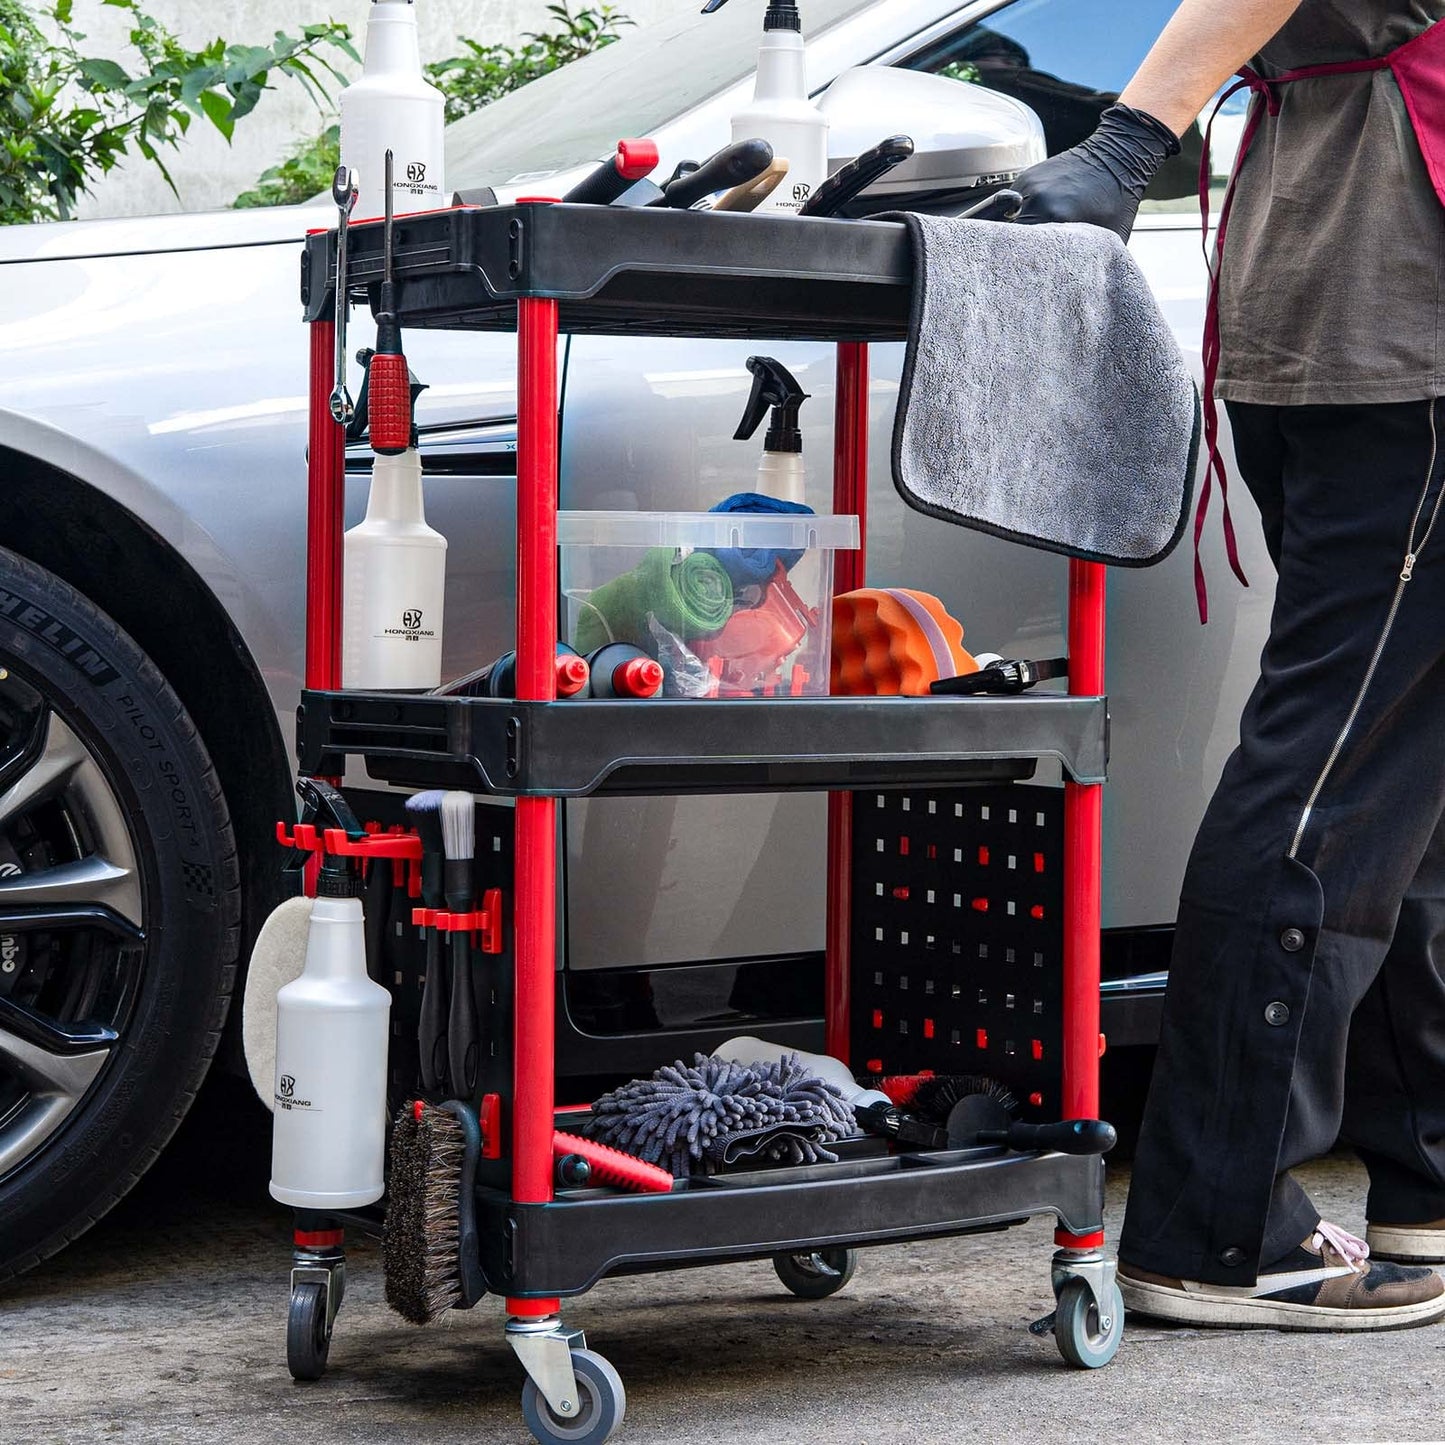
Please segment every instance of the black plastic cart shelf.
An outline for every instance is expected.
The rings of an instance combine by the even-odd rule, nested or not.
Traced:
[[[558,299],[562,332],[722,338],[734,336],[828,340],[904,340],[911,308],[912,247],[902,224],[551,204],[457,209],[399,218],[394,229],[399,321],[406,328],[514,330],[518,299]],[[302,299],[308,321],[329,313],[335,274],[335,234],[311,235],[303,258]],[[372,224],[351,227],[347,269],[358,290],[364,287],[375,310],[382,272],[381,226]]]
[[[1077,783],[1102,782],[1107,758],[1106,699],[1039,694],[1014,698],[825,698],[528,703],[504,700],[307,691],[298,713],[298,746],[301,771],[315,776],[340,774],[345,756],[360,756],[373,778],[419,786],[473,789],[506,796],[644,795],[744,791],[782,792],[920,782],[944,784],[1028,777],[1037,759],[1056,758]]]
[[[887,1155],[876,1140],[866,1140],[861,1157],[791,1169],[767,1169],[678,1182],[671,1194],[621,1194],[601,1190],[562,1192],[548,1205],[515,1205],[502,1191],[479,1190],[485,1269],[491,1288],[511,1295],[565,1297],[585,1292],[607,1274],[652,1272],[696,1265],[997,1230],[1043,1213],[1056,1213],[1063,1228],[1080,1235],[1103,1227],[1104,1160],[985,1149]]]

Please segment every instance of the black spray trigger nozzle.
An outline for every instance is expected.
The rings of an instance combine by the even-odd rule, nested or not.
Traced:
[[[769,0],[764,23],[765,30],[802,30],[797,0]],[[708,0],[701,13],[712,14],[719,10],[728,0]]]
[[[313,824],[320,833],[334,827],[344,831],[349,841],[355,842],[365,837],[366,833],[340,790],[322,779],[303,777],[296,782],[296,790],[303,802],[302,821]],[[355,896],[356,886],[352,868],[347,859],[322,851],[320,871],[317,878],[317,896],[342,897]]]
[[[772,416],[765,442],[765,451],[801,453],[802,443],[799,416],[801,404],[810,398],[789,370],[772,357],[753,356],[746,363],[755,380],[745,413],[734,436],[735,440],[746,440],[752,437],[771,409]]]

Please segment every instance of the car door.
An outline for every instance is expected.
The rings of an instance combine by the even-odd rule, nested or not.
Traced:
[[[813,797],[592,801],[567,807],[569,965],[573,968],[797,955],[822,947],[823,806]],[[1188,546],[1156,570],[1114,573],[1110,633],[1114,728],[1113,781],[1107,813],[1106,927],[1133,930],[1171,923],[1191,836],[1233,737],[1267,621],[1268,587],[1245,593],[1216,580],[1215,621],[1203,630],[1196,621]],[[749,486],[759,447],[730,439],[748,393],[747,354],[771,350],[795,370],[813,399],[803,408],[809,503],[829,510],[834,358],[827,347],[579,337],[570,349],[563,441],[563,499],[568,507],[700,509]],[[1016,95],[1039,111],[1053,152],[1078,142],[1120,91],[1175,6],[1172,0],[1016,0],[999,6],[969,6],[880,52],[876,61],[935,72]],[[888,451],[902,348],[874,347],[868,580],[875,585],[906,585],[938,594],[965,625],[968,647],[1039,658],[1061,652],[1065,567],[1056,559],[953,528],[904,508],[892,488]],[[1147,199],[1132,248],[1197,372],[1205,277],[1195,214],[1188,215],[1202,139],[1196,127]],[[1261,583],[1270,575],[1259,546],[1245,560]],[[1204,552],[1212,576],[1225,576],[1211,539]]]

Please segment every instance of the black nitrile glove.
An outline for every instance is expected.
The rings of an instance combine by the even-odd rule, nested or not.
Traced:
[[[1117,103],[1103,112],[1098,128],[1084,143],[1025,170],[1011,186],[1025,198],[1018,223],[1085,222],[1111,229],[1127,242],[1145,191],[1163,162],[1180,151],[1180,141],[1164,124],[1148,113]]]

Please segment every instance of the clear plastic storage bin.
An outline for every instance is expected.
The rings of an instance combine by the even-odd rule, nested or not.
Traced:
[[[665,697],[776,697],[826,695],[829,687],[834,552],[860,546],[857,516],[750,513],[664,513],[563,511],[558,514],[561,585],[565,601],[565,640],[585,655],[608,643],[631,644],[663,664]]]

